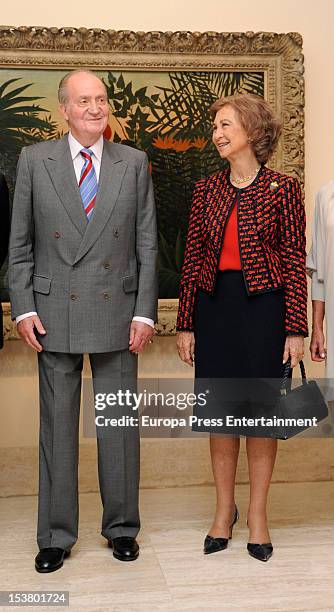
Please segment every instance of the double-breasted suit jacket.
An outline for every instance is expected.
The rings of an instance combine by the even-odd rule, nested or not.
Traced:
[[[283,288],[286,308],[285,323],[286,334],[294,334],[307,335],[307,289],[305,263],[305,213],[299,184],[296,179],[279,173],[262,166],[256,179],[247,189],[236,189],[229,180],[229,170],[225,170],[198,182],[195,188],[190,218],[180,291],[177,327],[179,331],[193,330],[193,319],[196,297],[198,289],[213,294],[226,224],[235,203],[238,208],[238,223],[240,255],[246,288],[249,295],[276,290]]]
[[[128,348],[130,323],[134,315],[155,319],[157,289],[156,278],[157,239],[153,192],[145,153],[126,146],[104,141],[98,190],[94,211],[91,220],[87,221],[76,179],[67,136],[57,141],[46,142],[23,149],[20,156],[14,202],[10,248],[10,280],[12,317],[36,310],[47,332],[39,341],[45,350],[68,353],[101,353]]]

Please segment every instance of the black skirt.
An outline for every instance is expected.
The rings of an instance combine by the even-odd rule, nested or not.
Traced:
[[[285,305],[283,290],[253,295],[247,294],[242,271],[218,272],[215,292],[212,296],[200,291],[197,296],[194,321],[195,337],[195,377],[196,393],[206,394],[205,405],[196,404],[193,415],[199,420],[193,424],[193,430],[238,435],[252,435],[269,437],[273,433],[269,427],[242,427],[234,430],[230,425],[226,426],[227,416],[248,419],[273,416],[278,395],[283,369]],[[214,423],[220,418],[219,427]]]

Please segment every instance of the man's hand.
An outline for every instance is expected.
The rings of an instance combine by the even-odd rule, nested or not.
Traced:
[[[185,332],[179,332],[177,339],[177,347],[179,355],[182,361],[186,363],[191,366],[193,366],[194,361],[195,343],[194,332],[189,332],[183,331]]]
[[[35,331],[35,327],[39,334],[45,335],[46,331],[43,326],[40,319],[37,315],[33,315],[22,320],[17,324],[17,330],[20,336],[26,343],[29,346],[38,352],[42,352],[43,348],[36,338]]]
[[[283,358],[283,364],[285,364],[290,356],[291,362],[291,368],[294,368],[304,356],[304,340],[303,336],[299,336],[287,336],[285,343]]]
[[[130,328],[129,350],[134,353],[139,353],[151,342],[155,332],[154,328],[147,324],[139,321],[132,321]]]
[[[319,328],[313,328],[311,339],[310,347],[311,357],[312,361],[321,362],[325,360],[327,353],[325,346],[325,340],[323,330]]]

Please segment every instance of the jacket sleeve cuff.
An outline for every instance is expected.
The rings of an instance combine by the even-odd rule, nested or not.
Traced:
[[[181,286],[179,300],[179,304],[176,329],[178,331],[193,331],[193,318],[195,302],[195,299],[197,291],[195,285]]]
[[[134,321],[141,322],[142,322],[148,325],[153,328],[154,328],[154,321],[151,319],[146,317],[138,316],[134,316],[132,320]]]
[[[37,315],[37,312],[33,311],[22,314],[16,317],[16,322],[17,324],[21,321],[27,318],[32,316]]]
[[[308,333],[304,333],[306,332],[301,330],[299,331],[286,331],[285,333],[286,337],[291,336],[303,336],[304,338],[308,336]]]

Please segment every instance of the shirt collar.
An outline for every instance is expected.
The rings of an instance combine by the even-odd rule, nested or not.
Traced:
[[[70,149],[72,160],[73,160],[79,155],[81,150],[84,148],[82,144],[77,141],[70,131],[68,134],[68,141]],[[89,147],[93,154],[99,161],[101,164],[104,140],[102,134],[97,141],[93,145]]]

